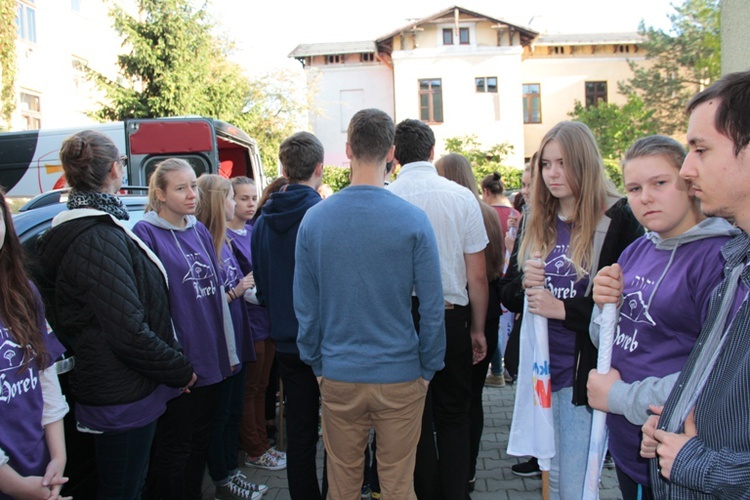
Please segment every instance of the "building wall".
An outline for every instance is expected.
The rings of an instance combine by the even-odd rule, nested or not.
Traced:
[[[313,132],[321,141],[325,149],[325,165],[346,166],[350,165],[345,152],[347,126],[351,118],[358,110],[366,108],[379,108],[394,118],[393,73],[387,65],[380,63],[345,63],[347,64],[314,66],[307,70],[308,88],[314,89],[315,95],[314,99],[315,105],[310,117],[310,122]]]
[[[722,56],[722,74],[750,69],[750,53],[747,49],[750,44],[750,32],[747,28],[750,24],[750,3],[746,0],[723,0],[721,6],[721,34]]]
[[[523,156],[523,138],[521,96],[521,47],[494,48],[490,50],[477,49],[446,54],[440,50],[429,50],[394,53],[396,122],[409,118],[420,119],[419,96],[419,80],[440,78],[442,83],[443,123],[430,123],[436,137],[436,157],[445,153],[445,139],[458,136],[475,135],[485,147],[505,142],[514,146],[514,152],[509,159],[509,164],[522,166]],[[498,77],[498,93],[480,93],[476,91],[475,82],[476,77]]]
[[[623,104],[626,98],[618,93],[617,83],[633,76],[625,56],[608,51],[591,56],[565,55],[561,57],[529,57],[521,65],[521,76],[522,84],[539,83],[541,96],[541,116],[542,120],[540,124],[524,124],[524,155],[527,159],[536,151],[545,133],[558,122],[571,119],[567,113],[572,111],[576,99],[585,103],[585,81],[607,81],[607,100],[611,103]],[[644,56],[628,54],[628,58],[639,62],[645,60]],[[546,49],[548,47],[537,47],[537,51]]]
[[[117,77],[116,55],[122,52],[121,41],[112,28],[112,23],[105,2],[97,0],[35,0],[34,4],[24,3],[24,8],[31,6],[35,11],[36,43],[19,38],[17,42],[17,97],[22,92],[39,96],[41,124],[43,128],[76,126],[94,123],[85,113],[94,110],[100,96],[92,83],[82,78],[82,72],[77,79],[73,63],[74,59],[95,69],[111,78]],[[24,130],[27,126],[27,122],[22,113],[20,102],[11,122],[12,130]],[[77,12],[71,7],[76,3],[81,9]]]

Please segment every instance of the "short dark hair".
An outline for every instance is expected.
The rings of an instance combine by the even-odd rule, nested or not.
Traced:
[[[308,132],[297,132],[284,140],[279,148],[279,159],[291,184],[307,181],[312,177],[316,167],[324,161],[324,149],[322,144],[316,136]]]
[[[487,190],[494,195],[501,195],[505,192],[505,187],[500,174],[498,172],[494,172],[484,177],[481,183],[481,188]]]
[[[707,101],[714,99],[720,100],[716,113],[714,126],[718,132],[732,140],[735,146],[734,151],[736,157],[750,142],[750,71],[726,74],[703,91],[693,96],[687,105],[686,110],[688,114],[692,113],[697,106]]]
[[[429,161],[431,149],[435,146],[435,139],[434,134],[430,127],[421,121],[413,119],[406,119],[399,123],[396,128],[394,141],[395,147],[395,157],[402,166],[417,161]]]
[[[347,140],[351,148],[353,157],[365,161],[381,162],[385,159],[394,141],[395,131],[395,124],[389,115],[378,109],[370,108],[358,111],[352,118],[349,124],[347,132]]]
[[[121,161],[117,148],[112,140],[102,133],[90,130],[84,130],[69,137],[63,142],[60,152],[60,156],[67,183],[75,191],[99,191],[104,185],[114,162]]]

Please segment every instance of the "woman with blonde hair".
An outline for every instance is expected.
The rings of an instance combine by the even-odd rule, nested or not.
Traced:
[[[209,474],[215,484],[219,498],[232,498],[229,493],[250,498],[259,498],[269,487],[247,482],[238,467],[239,428],[243,412],[246,366],[256,360],[251,328],[244,298],[244,292],[254,285],[251,275],[243,273],[230,245],[227,233],[227,222],[233,218],[236,204],[232,185],[228,179],[215,174],[205,174],[198,178],[199,202],[195,216],[209,229],[219,263],[219,277],[226,294],[240,368],[219,383],[219,394],[207,462]]]
[[[596,350],[589,337],[588,330],[594,304],[591,296],[592,278],[599,269],[615,262],[624,248],[642,234],[643,230],[627,205],[627,200],[619,196],[606,176],[602,159],[591,131],[581,122],[559,122],[544,136],[539,149],[540,153],[533,172],[529,211],[506,274],[501,283],[501,300],[510,311],[519,312],[523,311],[524,295],[530,312],[548,318],[552,403],[556,444],[550,472],[550,490],[553,498],[581,499],[587,459],[587,447],[580,445],[589,441],[592,410],[587,406],[586,385],[589,371],[596,366]]]
[[[451,153],[439,159],[435,164],[438,174],[465,187],[474,193],[478,200],[489,241],[484,251],[487,277],[489,287],[488,306],[484,331],[487,344],[487,355],[478,363],[472,366],[472,398],[470,412],[470,472],[469,491],[474,489],[476,465],[482,433],[484,420],[482,401],[482,394],[490,361],[498,345],[498,333],[501,308],[499,293],[499,281],[503,273],[504,263],[504,254],[503,233],[498,213],[490,206],[477,196],[477,182],[473,174],[469,161],[461,154]]]
[[[194,169],[184,159],[170,158],[159,163],[149,181],[149,204],[143,219],[132,229],[160,259],[169,279],[169,304],[177,337],[197,376],[197,381],[191,391],[169,402],[165,414],[160,418],[156,434],[155,458],[156,463],[151,476],[158,484],[158,495],[165,499],[200,499],[206,460],[219,392],[218,383],[233,374],[239,363],[235,352],[233,332],[229,333],[225,326],[224,310],[226,298],[220,277],[214,242],[208,230],[194,215],[199,202],[199,192]]]

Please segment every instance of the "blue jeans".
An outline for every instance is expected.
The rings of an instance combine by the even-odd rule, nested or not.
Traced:
[[[552,393],[552,405],[555,436],[555,447],[556,453],[551,462],[551,467],[549,475],[550,493],[550,499],[571,500],[578,500],[582,498],[588,457],[588,446],[590,439],[592,416],[592,410],[587,406],[576,406],[572,404],[572,387],[567,387]]]
[[[143,427],[121,432],[106,432],[102,434],[94,435],[94,443],[98,475],[97,499],[140,499],[144,485],[148,468],[151,448],[157,425],[155,421]]]
[[[209,474],[213,481],[219,485],[227,484],[238,468],[239,429],[243,411],[244,396],[246,369],[244,364],[241,370],[218,384],[218,398],[215,418],[211,434],[211,442],[208,449],[207,460]]]

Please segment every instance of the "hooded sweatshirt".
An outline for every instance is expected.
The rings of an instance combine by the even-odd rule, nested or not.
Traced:
[[[251,249],[251,238],[253,227],[253,223],[251,220],[242,230],[234,230],[228,227],[227,236],[231,241],[231,246],[235,256],[244,275],[254,271],[252,264]],[[270,320],[267,308],[265,306],[244,301],[247,309],[254,342],[260,342],[269,338],[270,326]],[[254,272],[254,278],[257,279],[257,274]]]
[[[298,325],[293,305],[293,282],[295,263],[295,249],[299,225],[307,210],[322,200],[318,193],[310,187],[302,184],[290,184],[285,191],[278,192],[271,195],[254,227],[251,238],[252,262],[259,301],[268,307],[271,325],[270,335],[276,342],[277,351],[286,354],[299,354],[296,343],[297,339]]]
[[[738,231],[722,218],[708,218],[675,238],[662,239],[655,233],[649,232],[631,244],[621,255],[618,261],[623,270],[624,278],[623,298],[612,353],[612,366],[620,372],[622,381],[614,384],[607,398],[611,413],[607,417],[610,451],[620,469],[639,484],[648,484],[648,461],[640,456],[641,425],[646,421],[648,404],[663,405],[696,340],[707,313],[709,297],[722,278],[724,261],[719,249]]]
[[[219,268],[212,240],[208,231],[194,216],[186,216],[187,224],[183,229],[173,225],[153,212],[148,212],[132,229],[159,258],[164,266],[170,282],[169,293],[171,313],[178,339],[183,347],[185,356],[189,359],[198,378],[195,387],[207,386],[221,381],[225,377],[231,375],[230,352],[224,325],[224,309],[226,302],[219,273]]]

